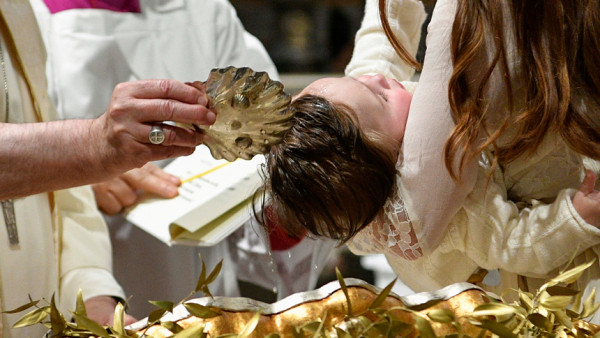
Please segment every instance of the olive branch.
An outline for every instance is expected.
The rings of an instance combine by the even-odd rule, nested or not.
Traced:
[[[585,321],[600,308],[600,303],[595,303],[595,288],[583,302],[581,292],[567,287],[578,279],[595,261],[562,272],[546,283],[534,294],[518,290],[508,290],[518,294],[518,301],[511,304],[488,296],[488,302],[478,306],[471,312],[459,316],[453,310],[445,308],[430,309],[435,303],[417,307],[406,307],[380,308],[393,288],[395,280],[383,289],[365,311],[354,313],[348,288],[340,272],[336,269],[337,278],[346,299],[347,314],[343,321],[326,326],[327,311],[320,320],[306,322],[293,328],[291,338],[382,338],[402,337],[443,338],[478,338],[489,337],[512,338],[600,338],[600,328]],[[57,309],[53,295],[49,303],[45,300],[32,301],[6,313],[18,313],[35,307],[15,324],[13,328],[41,324],[52,330],[54,337],[82,337],[125,338],[152,337],[146,333],[151,326],[160,325],[173,333],[172,338],[206,338],[205,323],[201,322],[185,328],[175,322],[162,319],[178,305],[183,305],[192,316],[207,319],[222,315],[219,309],[187,302],[198,291],[212,298],[208,287],[217,277],[221,269],[222,261],[207,276],[205,264],[202,260],[202,269],[194,291],[177,304],[167,301],[149,301],[158,308],[151,312],[145,328],[137,332],[129,330],[124,326],[125,307],[122,303],[116,306],[113,326],[103,326],[88,318],[81,290],[78,294],[75,312],[71,311],[74,322],[67,321]],[[215,338],[248,338],[259,324],[261,313],[257,311],[240,332],[221,335]],[[438,337],[433,327],[440,324],[450,328],[449,333]],[[402,320],[394,313],[399,310],[412,314],[413,323]],[[465,333],[466,324],[479,329],[475,337]],[[278,332],[271,332],[263,338],[283,338]]]

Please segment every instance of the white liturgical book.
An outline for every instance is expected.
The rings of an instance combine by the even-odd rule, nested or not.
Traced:
[[[252,217],[251,202],[252,196],[261,183],[259,172],[260,165],[264,162],[264,156],[258,155],[249,161],[240,159],[233,162],[222,160],[215,160],[207,147],[202,145],[190,156],[178,158],[164,168],[165,171],[181,178],[182,184],[179,189],[179,196],[172,199],[164,199],[153,195],[144,197],[126,213],[127,220],[169,245],[176,244],[207,246],[216,244],[238,228]]]

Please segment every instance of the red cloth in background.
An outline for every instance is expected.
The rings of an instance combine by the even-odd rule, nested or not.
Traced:
[[[272,251],[284,251],[289,250],[300,242],[305,237],[296,238],[289,236],[278,224],[276,220],[274,220],[275,216],[270,205],[265,208],[266,221],[269,231],[269,241]]]
[[[87,8],[102,9],[119,12],[141,13],[139,0],[43,0],[52,14],[62,11],[72,9],[82,9]]]

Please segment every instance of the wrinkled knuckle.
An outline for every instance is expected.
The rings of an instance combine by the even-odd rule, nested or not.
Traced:
[[[127,105],[122,102],[118,100],[114,101],[110,107],[109,112],[109,116],[112,118],[117,118],[123,115],[127,112]]]
[[[125,92],[128,90],[128,86],[129,84],[125,82],[120,82],[122,83],[118,83],[115,87],[113,93],[118,93]]]
[[[167,145],[171,145],[176,144],[177,139],[177,135],[175,132],[171,131],[165,131],[165,142]]]
[[[175,104],[173,100],[162,100],[160,104],[160,111],[165,121],[171,121],[174,113],[174,108],[175,110],[174,104]]]
[[[125,125],[121,124],[115,124],[112,126],[112,130],[113,134],[119,136],[124,135],[128,133],[128,129]]]
[[[161,93],[166,97],[170,94],[173,88],[173,86],[171,82],[167,80],[163,79],[164,80],[159,80],[158,85],[158,87]]]

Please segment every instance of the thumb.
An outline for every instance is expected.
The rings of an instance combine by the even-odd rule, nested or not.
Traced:
[[[132,324],[138,321],[136,318],[128,314],[126,314],[125,317],[125,326],[131,325]]]
[[[579,189],[579,191],[583,193],[585,195],[587,195],[593,192],[594,190],[596,178],[596,174],[591,170],[587,170],[586,173],[585,177]]]

